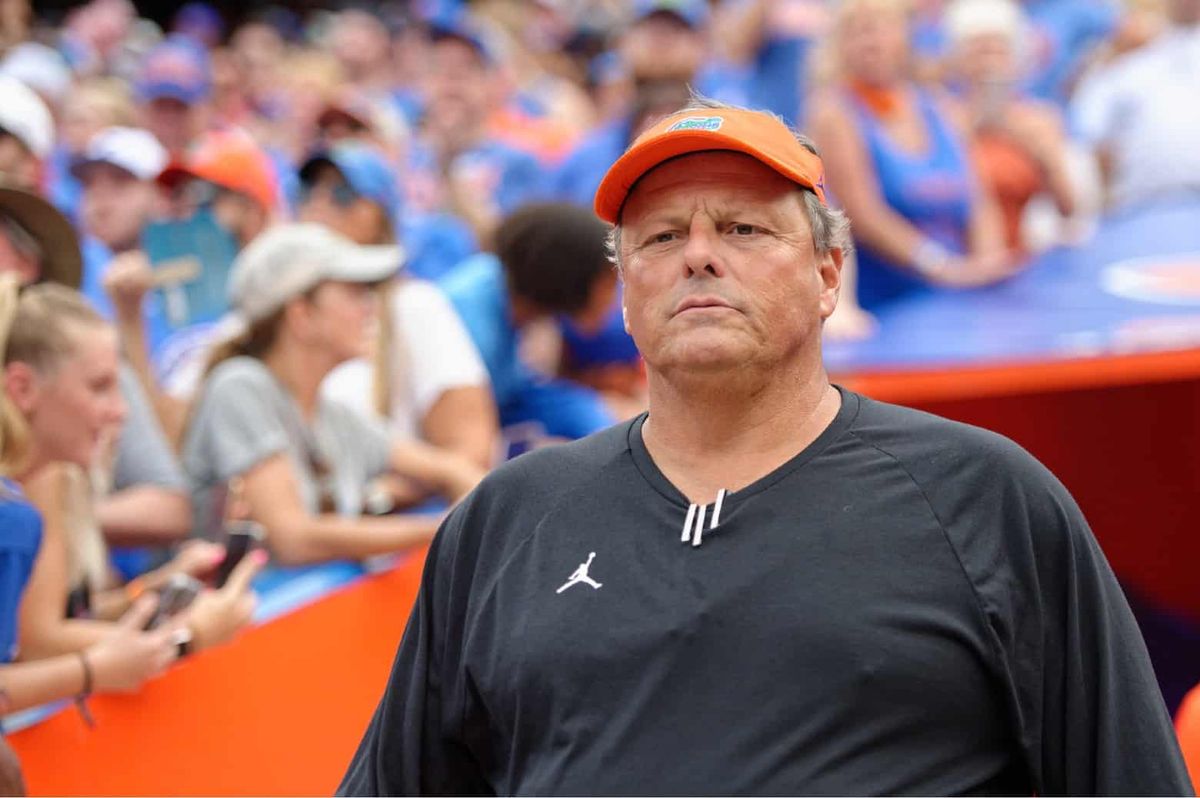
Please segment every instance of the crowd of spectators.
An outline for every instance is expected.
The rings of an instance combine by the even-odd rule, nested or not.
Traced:
[[[529,447],[587,435],[641,409],[644,385],[637,352],[622,323],[619,283],[606,258],[606,228],[590,211],[599,178],[641,131],[697,94],[770,111],[811,134],[825,157],[829,194],[853,221],[856,289],[826,326],[827,336],[870,336],[873,312],[917,293],[991,284],[1018,274],[1043,247],[1081,243],[1098,212],[1200,191],[1200,0],[404,0],[299,13],[280,7],[249,7],[234,21],[204,3],[185,4],[164,27],[139,17],[130,0],[93,0],[53,19],[15,0],[0,19],[0,301],[0,478],[0,713],[97,689],[133,689],[184,650],[225,642],[250,616],[255,556],[222,589],[208,589],[169,626],[142,631],[150,607],[135,600],[181,573],[203,578],[223,560],[223,526],[233,518],[261,524],[270,556],[281,565],[370,557],[427,542],[444,507],[468,491],[490,466]]]

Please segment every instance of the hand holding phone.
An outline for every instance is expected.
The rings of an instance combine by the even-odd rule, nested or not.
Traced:
[[[248,520],[234,520],[226,523],[226,554],[216,572],[213,582],[217,589],[223,587],[236,566],[250,551],[263,545],[265,534],[263,527],[256,522]]]
[[[189,607],[199,594],[203,587],[202,582],[186,574],[178,573],[171,576],[165,585],[160,589],[158,605],[144,627],[148,631],[156,628]]]

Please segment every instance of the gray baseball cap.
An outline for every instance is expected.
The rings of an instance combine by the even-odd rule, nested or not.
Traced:
[[[305,293],[324,281],[375,283],[391,278],[403,264],[403,249],[397,246],[362,246],[322,225],[310,223],[287,223],[268,229],[241,252],[233,264],[229,284],[229,296],[232,305],[245,321],[252,322],[268,317],[292,299]]]

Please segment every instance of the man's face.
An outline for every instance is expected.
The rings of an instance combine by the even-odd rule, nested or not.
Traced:
[[[126,171],[108,163],[95,163],[87,166],[80,176],[83,185],[82,218],[84,229],[113,250],[124,250],[136,245],[142,229],[151,219],[155,197],[155,187],[147,181],[141,181]]]
[[[185,150],[197,132],[199,110],[177,99],[165,97],[150,100],[142,109],[144,126],[172,153],[179,153]]]
[[[680,80],[688,82],[693,80],[703,61],[704,55],[704,37],[702,32],[692,29],[687,23],[670,13],[655,13],[633,24],[622,39],[621,51],[635,77],[639,80]]]
[[[466,125],[481,122],[487,111],[488,92],[490,88],[488,71],[479,53],[468,43],[453,37],[448,37],[434,43],[431,50],[431,65],[429,75],[429,105],[428,114],[462,116]]]
[[[627,327],[651,369],[663,373],[675,370],[720,372],[756,364],[771,366],[819,353],[821,323],[835,308],[840,284],[841,252],[817,256],[801,193],[793,183],[749,156],[726,152],[703,152],[674,159],[648,173],[630,193],[622,215],[621,248],[625,286],[623,297]]]

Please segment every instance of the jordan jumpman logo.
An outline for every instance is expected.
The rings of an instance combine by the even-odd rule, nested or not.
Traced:
[[[599,589],[602,585],[589,577],[588,570],[595,556],[595,552],[591,552],[586,562],[579,565],[569,578],[555,593],[561,593],[573,586],[580,583],[584,583],[589,585],[595,589]]]

